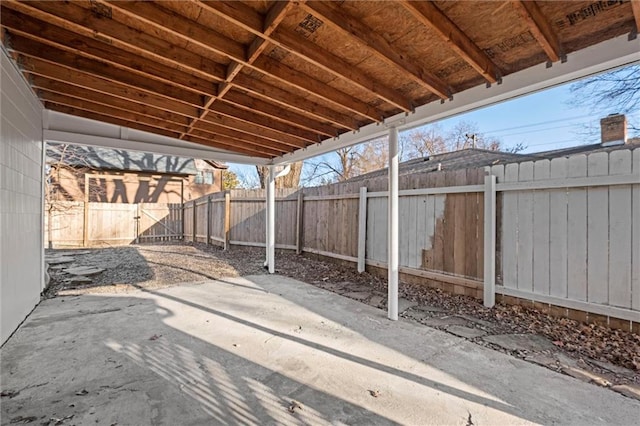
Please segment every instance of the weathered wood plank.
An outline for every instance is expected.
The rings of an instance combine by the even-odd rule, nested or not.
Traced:
[[[609,253],[608,300],[610,305],[627,308],[631,308],[632,290],[631,286],[632,272],[632,235],[629,231],[633,232],[632,223],[632,189],[631,185],[610,186],[609,191]],[[632,152],[627,150],[620,150],[609,153],[609,175],[632,173]]]
[[[502,252],[503,284],[505,287],[518,288],[518,237],[518,193],[503,193],[503,200],[502,229]],[[509,164],[505,166],[504,177],[504,182],[514,182],[518,181],[518,164]]]
[[[609,200],[607,187],[591,187],[587,191],[587,294],[589,302],[596,303],[608,304],[608,295],[607,286],[609,263],[608,248],[609,244]],[[587,176],[603,176],[608,174],[609,170],[608,154],[604,152],[591,154],[587,158]]]
[[[518,193],[518,218],[517,237],[518,241],[517,248],[518,249],[517,256],[517,288],[526,291],[533,291],[533,236],[534,232],[533,221],[533,193],[529,191]],[[532,181],[534,177],[534,167],[533,162],[525,162],[520,164],[518,182],[525,182]]]
[[[533,198],[533,288],[534,293],[549,295],[550,290],[550,198],[549,191],[534,191]],[[550,178],[550,160],[539,160],[534,163],[534,179],[538,181]]]
[[[567,214],[568,202],[566,189],[549,190],[549,251],[550,295],[558,297],[567,297],[567,266],[568,262],[567,241],[568,236],[567,231],[568,221]],[[567,158],[553,158],[550,163],[550,177],[555,179],[567,177]]]
[[[567,230],[568,239],[567,242],[568,264],[567,269],[567,298],[582,301],[587,301],[587,193],[586,189],[580,188],[572,188],[568,190],[568,206],[567,215],[568,219]],[[567,177],[583,177],[587,175],[587,158],[583,155],[569,157],[568,162]]]

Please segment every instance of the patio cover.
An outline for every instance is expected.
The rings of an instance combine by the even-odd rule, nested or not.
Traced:
[[[554,1],[269,1],[28,1],[5,0],[1,4],[2,44],[45,106],[43,135],[45,140],[270,166],[267,194],[267,262],[270,272],[274,272],[275,228],[275,165],[283,165],[389,134],[389,318],[397,319],[398,251],[398,131],[640,61],[640,0]],[[492,306],[495,274],[490,257],[485,260],[485,305]]]

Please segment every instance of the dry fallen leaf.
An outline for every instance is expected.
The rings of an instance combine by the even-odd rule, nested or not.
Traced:
[[[297,402],[298,401],[292,400],[288,408],[288,411],[293,414],[294,413],[296,409],[298,409],[302,410],[302,406]]]
[[[380,391],[378,390],[369,390],[370,395],[375,398],[379,397],[380,395]]]

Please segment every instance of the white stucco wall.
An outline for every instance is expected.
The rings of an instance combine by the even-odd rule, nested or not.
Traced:
[[[42,166],[42,105],[33,94],[22,77],[10,62],[3,50],[0,54],[1,60],[0,89],[0,289],[0,343],[4,343],[11,334],[39,301],[43,285]]]

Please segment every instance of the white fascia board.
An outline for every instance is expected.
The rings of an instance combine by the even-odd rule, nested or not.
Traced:
[[[567,61],[563,63],[557,62],[548,68],[544,63],[503,77],[501,84],[494,84],[489,87],[483,85],[472,88],[454,95],[452,100],[443,102],[435,101],[419,107],[412,113],[401,113],[387,119],[385,123],[393,125],[400,130],[406,130],[450,117],[526,95],[640,61],[640,36],[630,41],[628,35],[623,35],[567,55]],[[388,133],[387,126],[379,123],[373,123],[363,127],[356,131],[346,133],[334,138],[327,139],[318,144],[307,147],[274,159],[273,164],[284,164],[303,160],[381,137]]]
[[[268,164],[270,160],[263,158],[247,156],[204,146],[199,144],[106,123],[49,110],[45,110],[43,114],[43,136],[45,141],[111,148],[152,153],[156,154],[177,156],[254,165],[258,164],[263,165]]]

